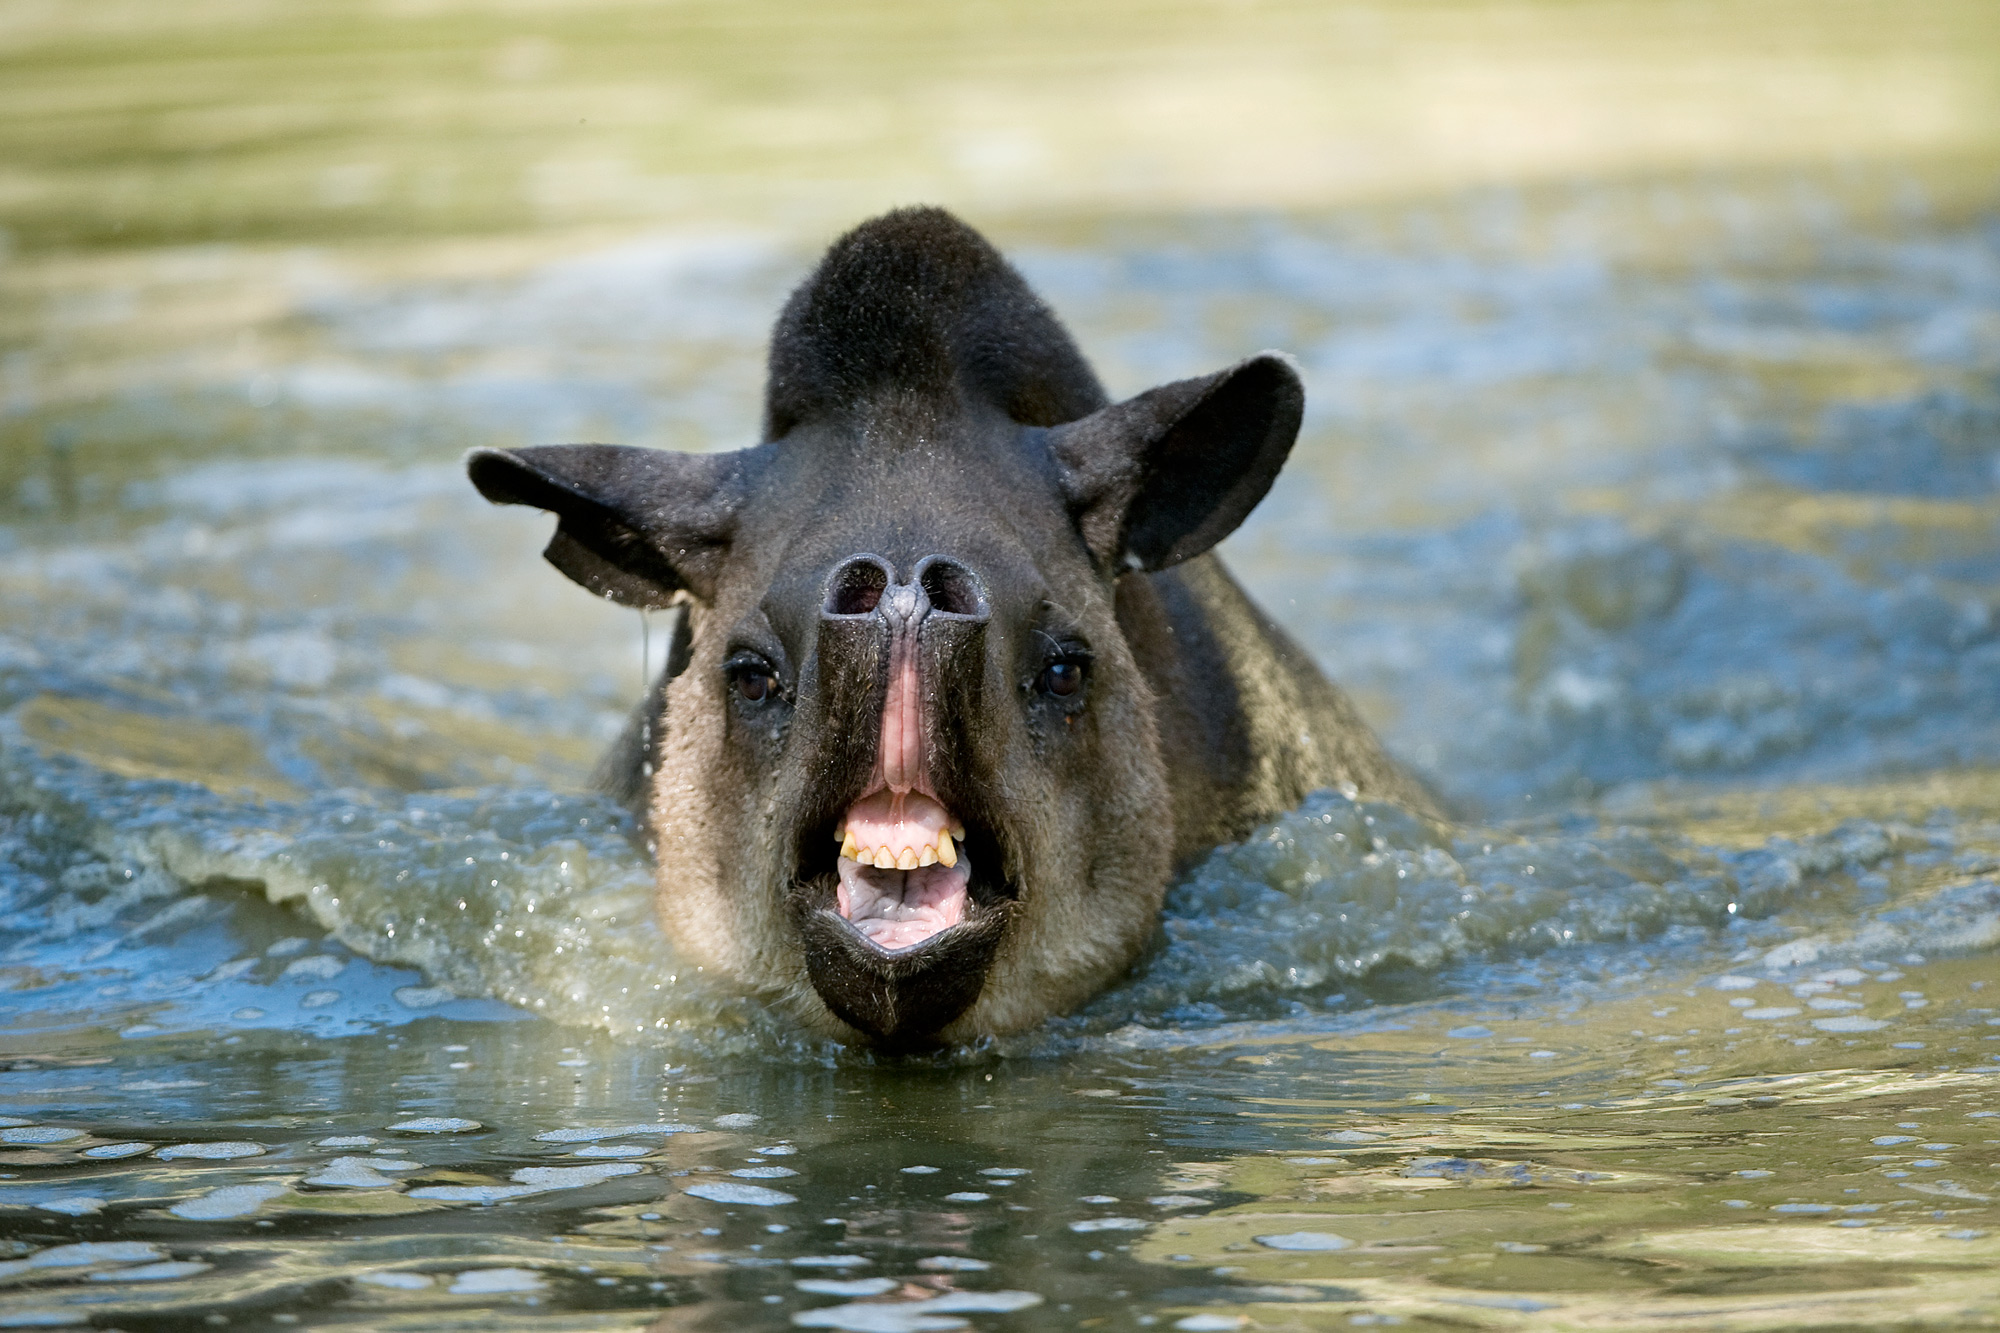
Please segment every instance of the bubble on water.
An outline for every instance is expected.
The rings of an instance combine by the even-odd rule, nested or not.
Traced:
[[[1834,997],[1816,996],[1808,1000],[1807,1007],[1815,1010],[1826,1011],[1838,1011],[1859,1009],[1863,1007],[1860,1002]]]
[[[795,1146],[785,1144],[756,1148],[751,1151],[768,1156],[785,1156],[794,1155],[799,1151]]]
[[[1081,1196],[1077,1201],[1089,1204],[1100,1205],[1118,1203],[1119,1199],[1113,1196],[1098,1194]]]
[[[155,1145],[148,1143],[134,1141],[99,1145],[85,1150],[80,1155],[86,1158],[102,1160],[113,1160],[140,1155],[152,1151]]]
[[[340,1157],[330,1162],[314,1174],[306,1177],[303,1184],[321,1188],[355,1189],[396,1187],[399,1182],[377,1170],[376,1161],[362,1158]]]
[[[27,1308],[0,1315],[0,1328],[44,1328],[77,1326],[89,1323],[89,1315],[80,1311]]]
[[[1848,1033],[1858,1033],[1875,1031],[1888,1026],[1887,1022],[1858,1015],[1844,1015],[1813,1020],[1812,1025],[1815,1029],[1831,1032]]]
[[[993,1167],[980,1169],[978,1175],[994,1178],[1019,1178],[1030,1174],[1030,1169],[1026,1168]]]
[[[799,1172],[789,1168],[777,1166],[756,1166],[737,1169],[728,1172],[732,1177],[750,1179],[775,1179],[798,1176]]]
[[[930,1333],[964,1328],[965,1321],[950,1317],[960,1313],[1007,1313],[1038,1306],[1044,1298],[1035,1293],[1016,1291],[977,1292],[955,1291],[916,1301],[836,1306],[798,1312],[791,1317],[796,1327],[837,1329],[852,1333]]]
[[[575,1127],[545,1131],[534,1136],[537,1142],[560,1143],[579,1143],[599,1141],[603,1139],[700,1132],[699,1126],[679,1123],[655,1123],[651,1124],[632,1124],[608,1127]]]
[[[979,1272],[989,1270],[992,1266],[989,1262],[970,1257],[945,1255],[943,1256],[931,1256],[919,1259],[916,1265],[920,1270],[934,1272]]]
[[[320,980],[330,980],[345,971],[349,961],[338,956],[322,954],[297,959],[286,966],[281,974],[283,978],[304,978]]]
[[[420,1187],[409,1191],[409,1197],[442,1202],[472,1203],[484,1206],[546,1192],[540,1187],[516,1184],[512,1185],[453,1185]]]
[[[342,1136],[333,1136],[316,1141],[316,1146],[334,1149],[353,1149],[374,1147],[381,1141],[377,1138],[365,1135],[346,1135]]]
[[[590,1144],[573,1152],[571,1156],[591,1158],[626,1158],[643,1156],[653,1150],[641,1145],[619,1144]]]
[[[1185,1333],[1226,1333],[1246,1327],[1249,1322],[1247,1316],[1207,1313],[1185,1316],[1176,1321],[1172,1327]]]
[[[644,1168],[628,1163],[606,1163],[571,1167],[528,1167],[517,1170],[511,1175],[512,1184],[471,1186],[427,1186],[411,1190],[408,1197],[448,1202],[465,1202],[486,1205],[555,1191],[589,1187],[613,1178],[639,1173]]]
[[[1747,1019],[1764,1021],[1777,1020],[1798,1016],[1803,1012],[1799,1007],[1781,1006],[1770,1006],[1743,1010],[1742,1017]]]
[[[252,1215],[269,1202],[289,1192],[289,1186],[280,1180],[222,1187],[170,1206],[168,1212],[187,1220],[208,1221],[232,1220]]]
[[[795,1196],[769,1188],[725,1182],[711,1182],[687,1187],[683,1192],[689,1196],[717,1203],[756,1206],[776,1206],[798,1202]]]
[[[406,986],[393,990],[393,997],[400,1004],[409,1009],[420,1010],[435,1008],[450,1002],[459,997],[447,986]]]
[[[870,1258],[861,1255],[849,1254],[839,1255],[810,1255],[793,1257],[787,1261],[792,1267],[844,1269],[865,1266],[873,1262]]]
[[[45,1200],[35,1205],[39,1210],[75,1217],[92,1216],[102,1211],[106,1203],[102,1197],[87,1195],[71,1195]]]
[[[711,1123],[717,1128],[727,1130],[735,1130],[751,1128],[762,1120],[761,1116],[753,1113],[739,1112],[715,1117]]]
[[[357,1274],[354,1280],[365,1284],[398,1290],[423,1290],[433,1285],[433,1280],[429,1275],[393,1270],[382,1270]]]
[[[390,1131],[411,1134],[454,1134],[475,1132],[485,1128],[480,1121],[466,1118],[433,1116],[415,1118],[393,1124],[387,1127]]]
[[[1091,1233],[1111,1231],[1142,1231],[1148,1229],[1152,1224],[1142,1219],[1126,1217],[1102,1217],[1071,1222],[1068,1226],[1069,1231],[1080,1233]]]
[[[1712,984],[1715,989],[1723,991],[1730,991],[1754,989],[1759,983],[1756,978],[1731,974],[1715,978]]]
[[[324,989],[309,992],[300,998],[299,1004],[301,1008],[322,1008],[336,1003],[342,998],[339,990]]]
[[[537,1270],[512,1267],[464,1271],[457,1274],[447,1291],[455,1295],[488,1295],[539,1292],[545,1288],[545,1281]]]
[[[856,1279],[801,1279],[792,1283],[796,1289],[813,1294],[859,1298],[886,1294],[899,1288],[900,1280],[884,1277]]]
[[[915,1165],[899,1169],[902,1173],[916,1175],[937,1174],[942,1168],[926,1165]]]
[[[85,1131],[65,1127],[31,1125],[0,1129],[0,1144],[15,1145],[54,1145],[73,1141],[87,1136]]]
[[[1352,1248],[1356,1242],[1333,1233],[1302,1231],[1296,1232],[1257,1236],[1252,1238],[1259,1244],[1271,1249],[1291,1251],[1334,1251]]]
[[[1819,1203],[1785,1203],[1771,1206],[1771,1212],[1786,1214],[1823,1214],[1835,1211],[1834,1205]]]
[[[516,1170],[511,1177],[515,1182],[551,1189],[575,1188],[599,1183],[604,1180],[641,1173],[645,1168],[629,1163],[603,1163],[570,1167],[527,1167]]]
[[[83,1242],[50,1247],[31,1254],[25,1262],[28,1268],[47,1269],[141,1263],[165,1260],[169,1256],[154,1243],[134,1241],[115,1241],[111,1242]]]
[[[266,1152],[265,1145],[248,1141],[215,1141],[184,1143],[163,1146],[155,1151],[154,1156],[161,1160],[231,1160],[262,1155]]]
[[[944,1195],[944,1200],[948,1202],[971,1203],[984,1202],[990,1200],[992,1196],[988,1193],[976,1191],[958,1191]]]
[[[1761,1179],[1771,1177],[1774,1173],[1767,1169],[1741,1169],[1733,1173],[1738,1177],[1746,1179]]]

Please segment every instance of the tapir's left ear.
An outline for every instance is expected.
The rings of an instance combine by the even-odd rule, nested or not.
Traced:
[[[742,454],[696,455],[626,446],[579,444],[508,449],[472,449],[465,461],[471,481],[486,498],[496,503],[531,505],[557,513],[560,522],[543,556],[570,578],[593,592],[630,607],[667,607],[683,589],[702,601],[710,600],[731,539],[741,495]]]
[[[1294,443],[1303,413],[1304,389],[1288,358],[1266,352],[1216,374],[1168,384],[1049,431],[1049,445],[1065,495],[1083,538],[1101,568],[1114,572],[1164,569],[1203,553],[1233,531],[1267,493]]]

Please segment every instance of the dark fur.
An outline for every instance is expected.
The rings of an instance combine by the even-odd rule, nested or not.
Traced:
[[[471,477],[489,498],[553,509],[561,519],[548,558],[585,587],[633,606],[674,606],[667,671],[607,764],[608,786],[649,811],[659,843],[662,923],[687,951],[832,1029],[900,1044],[1014,1029],[1079,1002],[1129,964],[1151,935],[1168,871],[1333,784],[1429,810],[1426,794],[1390,762],[1346,700],[1207,553],[1266,494],[1294,440],[1304,395],[1290,364],[1268,355],[1112,405],[1057,320],[984,240],[943,211],[913,208],[878,218],[840,240],[787,304],[773,336],[763,445],[733,454],[690,456],[596,445],[474,453]],[[829,615],[842,570],[882,568],[904,580],[927,558],[959,572],[982,614],[924,621],[925,683],[941,797],[971,825],[976,920],[912,955],[871,959],[824,906],[832,868],[825,837],[872,764],[888,642],[874,613]],[[1059,706],[1027,684],[1061,640],[1083,644],[1090,657],[1088,697]],[[749,651],[769,663],[785,687],[781,702],[749,708],[724,688],[726,663]]]

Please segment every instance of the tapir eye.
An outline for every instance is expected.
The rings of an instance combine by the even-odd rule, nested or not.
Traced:
[[[1070,698],[1081,691],[1085,677],[1085,663],[1078,661],[1059,661],[1046,666],[1036,684],[1043,693],[1060,698]]]
[[[724,665],[737,696],[749,703],[764,703],[779,693],[779,683],[774,670],[764,659],[753,654],[739,654]]]

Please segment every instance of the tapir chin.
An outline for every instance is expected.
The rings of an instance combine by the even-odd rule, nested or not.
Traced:
[[[784,306],[771,342],[761,444],[729,453],[690,454],[593,443],[471,452],[470,480],[489,500],[553,510],[559,521],[545,557],[584,588],[631,607],[678,609],[664,675],[607,764],[608,783],[641,811],[655,844],[660,923],[682,954],[843,1039],[908,1050],[1017,1030],[1076,1006],[1133,966],[1155,934],[1164,890],[1175,868],[1332,785],[1427,809],[1426,793],[1390,761],[1349,702],[1249,599],[1211,551],[1267,493],[1295,441],[1305,398],[1294,366],[1272,353],[1112,403],[1059,321],[983,237],[943,210],[892,211],[841,237]]]

